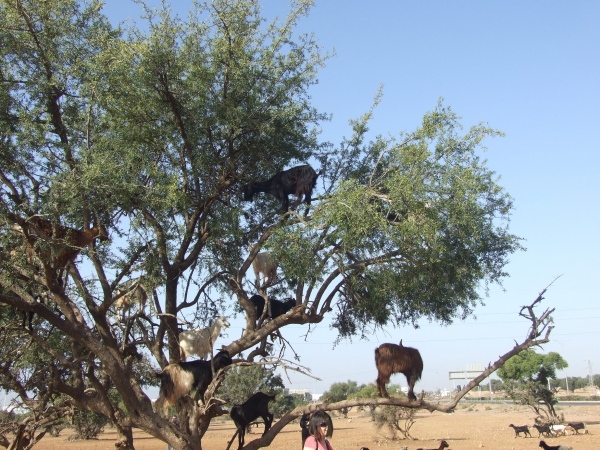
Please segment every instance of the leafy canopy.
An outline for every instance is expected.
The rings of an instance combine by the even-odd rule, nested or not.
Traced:
[[[372,111],[350,122],[350,135],[337,145],[318,141],[318,128],[328,116],[311,105],[310,89],[329,56],[312,35],[295,35],[294,28],[313,4],[310,0],[295,1],[287,18],[266,23],[257,0],[213,0],[206,3],[194,2],[187,21],[173,15],[167,6],[146,10],[147,29],[111,27],[99,1],[0,0],[0,303],[11,310],[1,314],[3,346],[1,387],[18,392],[24,404],[42,414],[56,398],[71,399],[82,410],[103,414],[114,423],[124,448],[131,447],[133,425],[184,449],[198,447],[215,411],[199,411],[198,405],[180,404],[179,418],[204,417],[179,434],[157,421],[142,387],[155,381],[150,370],[179,360],[178,331],[182,325],[205,327],[217,316],[240,312],[246,320],[243,331],[224,346],[233,356],[245,354],[245,360],[286,354],[285,328],[292,324],[309,326],[330,317],[341,338],[369,336],[373,328],[413,323],[422,318],[446,324],[467,316],[481,299],[481,288],[502,281],[509,256],[521,248],[519,239],[507,230],[513,203],[481,156],[485,139],[502,134],[482,123],[463,130],[458,116],[442,102],[424,116],[417,129],[386,138],[371,135]],[[308,162],[320,173],[311,210],[302,216],[297,205],[283,215],[278,210],[280,202],[270,194],[259,194],[252,203],[242,201],[241,191],[248,182],[267,180],[280,170]],[[256,293],[272,298],[293,297],[297,306],[283,317],[258,323],[250,297]],[[277,279],[269,286],[257,286],[249,269],[257,253],[268,250],[278,265]],[[116,308],[131,282],[147,293],[148,303],[134,305],[122,321],[117,319]],[[36,311],[32,333],[22,331],[14,310]],[[109,236],[97,234],[103,225]]]

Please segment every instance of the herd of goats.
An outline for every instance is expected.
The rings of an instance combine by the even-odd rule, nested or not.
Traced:
[[[588,433],[584,422],[569,422],[565,425],[559,424],[546,424],[542,425],[534,424],[533,426],[538,432],[538,439],[542,436],[549,437],[554,436],[554,437],[567,435],[569,434],[580,434],[580,429],[584,435]],[[510,423],[509,427],[513,428],[515,432],[515,438],[519,437],[522,432],[524,437],[532,437],[528,425],[516,426]],[[538,446],[547,450],[572,450],[572,448],[564,445],[551,446],[541,439]]]
[[[231,326],[226,318],[220,315],[209,328],[180,332],[179,337],[181,361],[166,366],[160,374],[160,393],[155,405],[156,411],[168,417],[168,408],[193,390],[197,390],[197,398],[203,399],[205,392],[212,381],[213,373],[223,368],[233,363],[228,351],[220,350],[210,359],[213,344],[222,330]],[[36,215],[25,219],[16,215],[10,215],[14,224],[12,228],[23,235],[26,255],[41,259],[47,283],[62,282],[62,276],[68,264],[74,261],[81,250],[97,240],[108,240],[108,234],[104,225],[98,224],[89,229],[79,230],[54,224],[48,220]],[[252,201],[255,193],[268,193],[281,201],[281,211],[286,212],[289,207],[289,194],[295,195],[300,201],[307,204],[307,214],[318,175],[310,165],[303,165],[279,172],[266,181],[248,183],[243,190],[243,200]],[[380,345],[375,351],[375,364],[378,372],[377,387],[379,397],[389,397],[385,387],[393,373],[404,373],[409,386],[408,398],[415,401],[414,385],[422,376],[423,362],[418,349],[403,346],[401,340],[399,345],[388,343]],[[239,448],[243,447],[246,427],[261,416],[265,425],[264,434],[270,429],[273,418],[267,405],[276,397],[258,391],[242,404],[231,407],[230,415],[237,429]],[[118,322],[135,304],[143,311],[149,296],[138,278],[124,284],[115,290],[117,317]],[[256,318],[272,319],[288,313],[297,303],[292,298],[281,301],[271,298],[266,306],[264,296],[254,295],[249,299],[256,309]],[[277,275],[277,268],[267,251],[255,255],[253,269],[259,286],[261,273],[265,284],[269,284]],[[540,435],[547,436],[570,432],[577,433],[582,429],[586,432],[584,423],[574,422],[566,425],[534,425]],[[65,243],[60,251],[50,251],[48,246],[38,245],[40,239],[47,241],[60,241]],[[301,419],[303,445],[308,435],[307,423],[310,415],[306,414]],[[22,326],[32,330],[33,312],[24,313]],[[531,437],[528,426],[513,426],[517,437],[522,433]],[[541,440],[539,446],[547,450],[570,450],[564,446],[549,446]],[[32,301],[45,302],[44,295],[32,294]],[[334,432],[329,415],[328,437]],[[447,441],[441,441],[439,450],[449,447]],[[194,354],[200,358],[191,362],[185,359]]]

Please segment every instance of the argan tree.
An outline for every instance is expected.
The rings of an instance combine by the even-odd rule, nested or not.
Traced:
[[[549,385],[549,380],[556,377],[556,370],[568,368],[567,362],[556,352],[551,352],[545,355],[539,354],[532,350],[526,350],[514,356],[505,363],[503,367],[498,370],[498,374],[503,381],[505,390],[514,401],[520,404],[529,406],[536,414],[536,421],[540,423],[557,422],[559,418],[554,407],[557,403],[555,392]]]
[[[294,36],[294,26],[312,5],[310,0],[297,0],[287,18],[268,23],[261,17],[257,0],[216,0],[194,5],[187,20],[172,15],[168,9],[146,9],[146,28],[113,28],[103,15],[100,1],[0,0],[0,296],[3,346],[0,367],[0,386],[17,393],[23,407],[43,411],[69,407],[103,414],[117,427],[119,449],[133,448],[132,427],[137,427],[181,450],[198,449],[213,416],[223,413],[211,399],[218,381],[208,390],[204,405],[184,400],[176,404],[183,425],[178,430],[154,412],[143,387],[156,382],[150,371],[179,361],[178,332],[181,325],[206,326],[215,316],[236,311],[245,315],[245,330],[224,347],[233,357],[286,359],[285,326],[317,324],[329,315],[341,338],[364,335],[375,327],[398,326],[426,318],[446,324],[469,315],[480,299],[481,287],[502,281],[508,257],[520,248],[519,240],[507,230],[512,201],[481,158],[483,140],[500,134],[483,123],[463,130],[455,113],[441,103],[425,115],[417,129],[388,138],[368,134],[371,113],[351,122],[349,134],[339,146],[318,142],[318,126],[327,116],[310,105],[310,88],[327,57],[312,35]],[[312,206],[305,216],[294,202],[288,211],[279,211],[280,202],[269,194],[259,194],[252,203],[242,201],[241,190],[248,181],[265,181],[281,170],[309,162],[319,174]],[[258,253],[267,249],[279,266],[277,278],[257,289],[267,298],[293,297],[297,304],[288,314],[258,323],[251,297],[257,290],[248,269]],[[131,286],[140,286],[149,298],[146,308],[133,308],[121,321],[116,318],[115,304],[132,293]],[[35,313],[31,329],[21,327],[22,311]],[[272,434],[245,447],[267,445]]]

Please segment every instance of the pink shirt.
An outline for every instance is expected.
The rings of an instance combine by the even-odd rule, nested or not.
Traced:
[[[320,442],[315,438],[317,437],[310,435],[306,440],[304,445],[304,449],[311,450],[334,450],[331,444],[325,437],[325,440],[326,446],[325,446]]]

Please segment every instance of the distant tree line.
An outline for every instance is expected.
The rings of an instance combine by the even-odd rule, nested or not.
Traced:
[[[572,392],[573,390],[585,388],[590,386],[589,377],[573,377],[569,376],[569,377],[551,379],[550,383],[552,388],[560,388],[567,391],[566,383],[568,378],[568,389]],[[503,382],[501,380],[493,379],[491,381],[493,392],[501,391],[505,390]],[[593,377],[593,382],[594,386],[600,386],[600,374],[595,374]],[[480,385],[480,389],[483,391],[489,391],[489,383]]]

